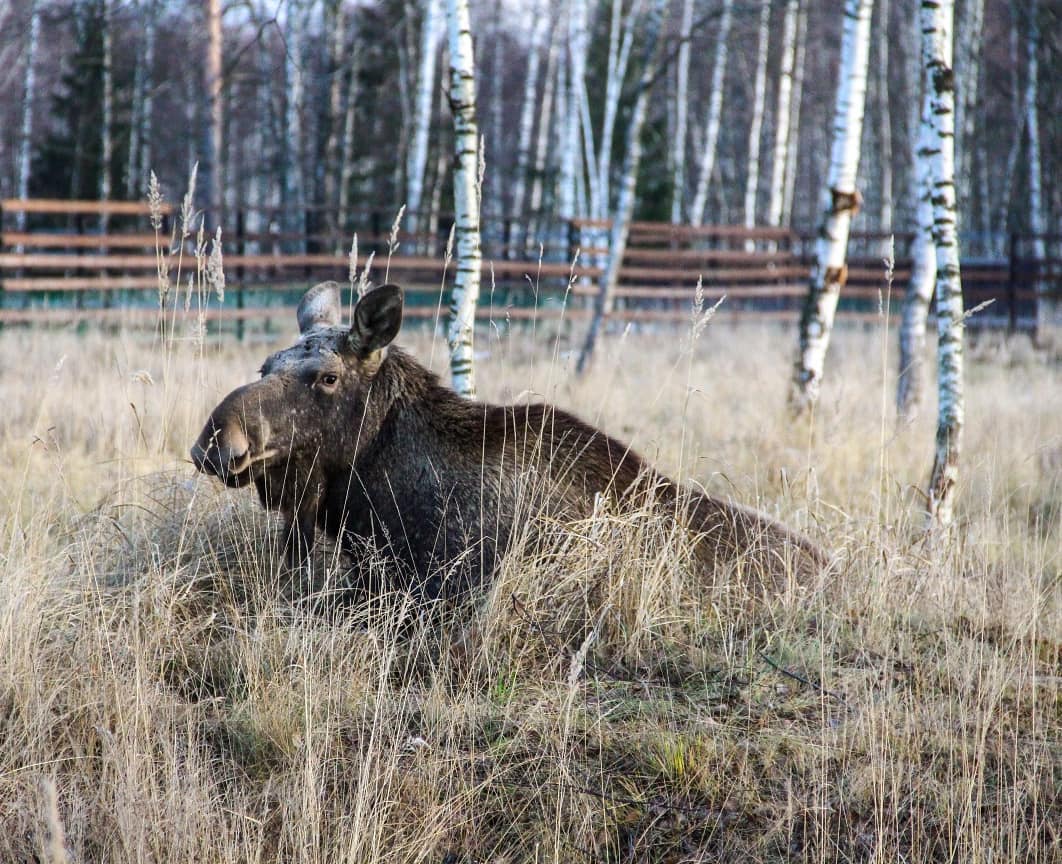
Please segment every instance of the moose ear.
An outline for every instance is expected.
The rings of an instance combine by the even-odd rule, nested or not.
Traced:
[[[398,285],[386,284],[372,290],[365,294],[354,308],[350,339],[351,347],[362,354],[368,354],[389,344],[397,335],[401,326],[403,306],[403,291]]]
[[[305,333],[312,329],[323,326],[331,326],[339,323],[341,314],[341,301],[338,282],[327,281],[310,288],[302,298],[297,309],[297,319],[300,333]]]

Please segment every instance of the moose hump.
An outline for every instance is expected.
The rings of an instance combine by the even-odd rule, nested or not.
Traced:
[[[308,290],[298,308],[299,341],[265,359],[259,379],[234,390],[214,408],[190,453],[197,468],[236,488],[254,484],[264,507],[281,511],[290,523],[288,553],[296,563],[309,553],[318,529],[340,540],[356,567],[368,544],[395,561],[395,580],[427,598],[452,597],[468,592],[492,577],[516,536],[541,514],[560,520],[589,516],[599,495],[621,502],[641,493],[652,497],[652,505],[671,508],[692,536],[697,555],[707,570],[727,566],[740,559],[755,567],[766,585],[810,578],[825,566],[825,556],[812,542],[759,512],[683,487],[656,471],[629,447],[570,414],[547,404],[500,406],[465,400],[443,385],[431,371],[392,344],[402,324],[403,292],[391,283],[368,292],[354,307],[349,327],[344,325],[338,284],[327,281]]]

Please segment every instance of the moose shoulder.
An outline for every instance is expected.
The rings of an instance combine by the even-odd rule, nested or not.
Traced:
[[[459,595],[492,576],[516,535],[542,516],[570,520],[591,514],[598,494],[622,501],[638,494],[650,495],[658,506],[671,508],[694,537],[697,553],[708,569],[746,561],[767,583],[808,577],[823,567],[824,556],[811,542],[757,512],[681,487],[652,469],[627,446],[565,412],[548,405],[498,406],[464,400],[440,383],[432,372],[391,344],[402,324],[402,289],[388,284],[367,293],[355,306],[350,327],[341,326],[339,287],[330,281],[309,289],[296,312],[301,335],[296,345],[271,355],[261,367],[261,378],[230,393],[212,412],[190,454],[196,466],[235,487],[254,484],[265,507],[281,511],[291,521],[292,553],[306,555],[319,528],[338,539],[356,557],[367,542],[396,561],[395,576],[428,598]]]

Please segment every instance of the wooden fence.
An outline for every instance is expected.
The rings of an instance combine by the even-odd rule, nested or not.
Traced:
[[[163,207],[159,231],[153,230],[145,202],[0,200],[0,322],[53,323],[89,321],[147,323],[158,319],[159,269],[165,263],[172,284],[173,317],[200,316],[213,323],[233,322],[242,334],[245,321],[288,317],[302,290],[314,281],[328,278],[345,281],[350,263],[346,238],[314,232],[285,232],[271,219],[241,211],[218,220],[233,227],[223,235],[226,298],[185,296],[187,275],[195,270],[194,237],[174,243],[172,207]],[[727,296],[721,313],[735,317],[796,319],[808,283],[813,240],[787,229],[673,225],[635,221],[621,268],[614,317],[621,320],[673,322],[688,321],[699,279],[707,304]],[[607,256],[608,223],[590,220],[527,224],[513,219],[484,219],[483,292],[479,315],[497,320],[585,318]],[[437,316],[453,266],[444,255],[445,238],[437,233],[387,232],[388,221],[379,213],[360,214],[358,269],[372,257],[371,279],[399,281],[408,289],[407,314],[414,318]],[[1024,238],[1014,237],[1007,260],[962,262],[966,308],[991,302],[970,324],[1025,330],[1035,325],[1035,281],[1048,279],[1057,291],[1062,274],[1047,263],[1020,257]],[[883,302],[895,314],[911,270],[905,251],[911,235],[896,234],[891,288],[883,258],[887,235],[853,234],[839,316],[860,320],[878,319]],[[532,230],[546,242],[525,240]]]

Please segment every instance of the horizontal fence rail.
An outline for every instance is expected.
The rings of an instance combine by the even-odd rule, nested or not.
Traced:
[[[397,280],[407,288],[409,317],[433,319],[444,313],[454,264],[445,254],[449,221],[435,213],[436,229],[412,233],[392,227],[392,220],[378,210],[352,213],[342,234],[315,210],[306,211],[304,232],[287,230],[284,212],[246,209],[215,215],[221,227],[226,285],[225,298],[188,293],[187,279],[197,271],[195,230],[182,240],[177,232],[180,217],[169,204],[153,209],[143,201],[0,200],[0,322],[53,324],[87,321],[146,324],[159,319],[161,300],[169,320],[189,318],[221,325],[231,321],[242,334],[245,323],[288,318],[306,286],[321,279],[347,280],[355,235],[358,271],[371,264],[371,281]],[[641,322],[687,322],[696,296],[705,304],[725,299],[721,312],[736,319],[796,320],[810,279],[813,238],[785,228],[724,225],[695,226],[635,221],[619,272],[614,319]],[[550,220],[532,216],[524,219],[484,217],[481,317],[495,321],[559,318],[585,320],[608,256],[608,220]],[[1062,277],[1062,258],[1034,259],[1030,237],[1014,234],[1004,256],[961,263],[965,307],[984,306],[969,325],[1029,330],[1035,326],[1037,289],[1058,290]],[[910,234],[852,233],[839,317],[868,322],[898,312],[910,273]],[[208,253],[215,214],[205,214]],[[888,275],[884,259],[893,248],[898,252]]]

